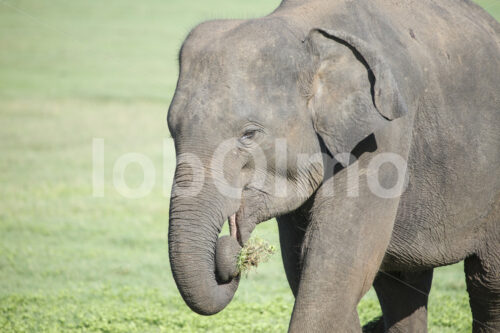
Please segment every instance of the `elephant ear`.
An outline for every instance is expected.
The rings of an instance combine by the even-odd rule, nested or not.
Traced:
[[[389,124],[392,120],[407,114],[407,106],[400,93],[390,68],[373,47],[361,39],[341,31],[312,29],[305,41],[314,59],[313,73],[308,81],[308,106],[312,115],[315,129],[322,139],[330,152],[343,166],[349,165],[349,154],[358,143],[378,129]]]

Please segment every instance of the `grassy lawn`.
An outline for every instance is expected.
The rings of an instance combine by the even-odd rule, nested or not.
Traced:
[[[175,158],[165,120],[167,108],[175,87],[177,76],[176,53],[186,34],[196,23],[210,18],[253,17],[267,13],[277,6],[279,0],[212,0],[208,1],[152,0],[145,2],[125,0],[96,1],[70,1],[0,0],[0,331],[103,331],[230,332],[237,331],[270,332],[286,330],[293,305],[293,299],[278,254],[242,282],[233,302],[221,313],[212,317],[197,316],[185,306],[174,284],[169,268],[167,248],[168,198]],[[461,264],[436,270],[429,308],[431,332],[467,332],[471,330],[471,318]],[[123,197],[113,185],[114,166],[119,157],[128,152],[142,153],[152,161],[156,177],[155,185],[146,197],[135,199]],[[92,196],[92,138],[104,138],[104,197]],[[371,290],[360,304],[361,319],[364,323],[381,313],[375,295]],[[278,246],[276,223],[269,222],[259,226],[255,234]],[[125,177],[130,187],[138,186],[143,180],[142,170],[135,164],[126,169]],[[499,0],[482,0],[481,4],[499,18],[500,4]]]

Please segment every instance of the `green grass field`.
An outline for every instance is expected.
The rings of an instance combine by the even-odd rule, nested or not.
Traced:
[[[165,120],[167,108],[175,87],[177,76],[176,53],[185,35],[197,23],[205,19],[234,17],[249,18],[267,13],[277,6],[279,0],[209,0],[205,1],[151,0],[145,2],[126,0],[95,1],[72,1],[0,0],[0,328],[0,332],[23,331],[106,331],[227,332],[240,331],[267,332],[284,331],[287,327],[293,304],[293,297],[288,287],[278,254],[242,282],[233,302],[220,314],[210,317],[201,317],[191,312],[184,304],[175,286],[170,272],[167,249],[168,195],[175,159]],[[471,318],[461,264],[436,270],[429,308],[431,332],[467,332],[471,330]],[[150,194],[142,198],[132,199],[121,196],[113,185],[114,165],[119,157],[128,152],[138,152],[150,158],[156,172],[156,182]],[[104,176],[104,197],[93,197],[92,192],[92,138],[103,138],[105,146]],[[370,290],[360,305],[361,321],[366,322],[381,313],[374,292]],[[255,233],[275,245],[279,245],[275,222],[259,225]],[[136,164],[126,169],[125,178],[131,188],[142,183],[143,173]],[[481,4],[499,19],[500,0],[482,0]]]

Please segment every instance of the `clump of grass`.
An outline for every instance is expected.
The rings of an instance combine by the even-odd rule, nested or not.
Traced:
[[[262,239],[258,238],[253,238],[248,240],[244,247],[241,250],[238,256],[237,261],[237,268],[240,273],[246,275],[252,269],[257,267],[260,263],[268,261],[270,257],[274,254],[276,250],[275,246],[271,245],[266,241]]]

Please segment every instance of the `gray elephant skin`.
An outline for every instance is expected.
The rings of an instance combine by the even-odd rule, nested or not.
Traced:
[[[177,286],[187,305],[198,314],[209,315],[219,312],[231,301],[240,280],[231,263],[258,223],[277,217],[284,268],[295,299],[289,332],[423,332],[427,330],[427,301],[432,279],[433,268],[464,261],[466,282],[472,311],[474,332],[500,332],[500,24],[482,9],[468,0],[355,0],[316,1],[284,0],[272,14],[259,19],[206,21],[191,30],[179,53],[180,75],[167,118],[178,158],[171,197],[168,236],[170,265]],[[362,328],[356,310],[358,302],[373,284],[383,311],[382,318]],[[232,222],[231,237],[218,237],[227,218]],[[404,180],[400,195],[388,195],[383,191],[400,184]],[[379,156],[393,157],[401,163],[373,163]],[[374,191],[368,179],[376,179],[383,193]],[[236,191],[229,194],[220,190],[220,181]],[[218,150],[232,141],[221,158]],[[255,162],[260,155],[267,163]],[[352,171],[359,175],[353,184]],[[322,156],[311,160],[302,156]],[[197,163],[188,162],[194,155]]]

